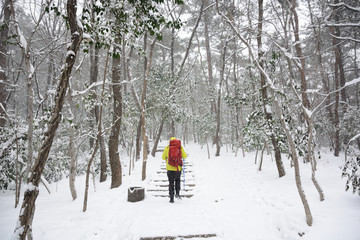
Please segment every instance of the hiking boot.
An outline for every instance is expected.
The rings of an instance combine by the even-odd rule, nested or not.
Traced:
[[[178,199],[182,199],[180,195],[178,194],[177,194],[174,196]]]
[[[170,201],[168,202],[173,203],[174,203],[174,198],[172,197],[170,197]]]

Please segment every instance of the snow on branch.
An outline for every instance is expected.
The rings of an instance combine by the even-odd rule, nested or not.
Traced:
[[[170,51],[171,49],[168,47],[164,45],[157,42],[155,44],[166,50]]]
[[[360,138],[360,133],[359,133],[352,138],[350,140],[348,143],[348,144],[352,142],[353,141],[354,141],[359,138]]]
[[[330,21],[325,21],[326,26],[331,27],[360,27],[360,22],[356,23],[347,22],[343,23],[334,23]]]
[[[294,56],[293,54],[287,51],[288,50],[278,44],[277,42],[273,40],[273,42],[282,52],[285,56],[287,58],[290,60],[294,60],[293,61],[298,68],[301,69],[302,69],[302,67],[298,60],[299,58]]]
[[[87,88],[81,91],[74,91],[72,95],[70,96],[74,97],[87,94],[92,88],[102,85],[103,83],[102,81],[98,81],[98,82],[93,83]],[[109,83],[107,80],[106,83]]]
[[[335,4],[329,4],[330,7],[346,7],[347,9],[360,12],[360,7],[353,7],[343,2]]]
[[[344,87],[347,87],[355,84],[360,83],[360,78],[356,78],[356,79],[351,80],[353,81],[347,82],[345,83]]]
[[[338,39],[343,40],[347,40],[355,42],[360,43],[360,40],[358,39],[357,39],[350,37],[342,37],[334,35],[330,33],[331,36]]]

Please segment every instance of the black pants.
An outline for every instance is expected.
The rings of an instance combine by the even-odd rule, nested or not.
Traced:
[[[173,198],[174,196],[174,188],[175,186],[176,195],[179,195],[180,191],[180,181],[181,171],[167,171],[167,174],[169,182],[169,192],[170,198]]]

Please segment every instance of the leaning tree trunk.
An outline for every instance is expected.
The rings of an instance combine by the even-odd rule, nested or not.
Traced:
[[[27,188],[24,193],[24,197],[18,220],[14,234],[14,238],[25,239],[28,232],[31,226],[35,210],[35,204],[39,191],[39,185],[44,167],[46,162],[59,124],[61,120],[61,113],[69,83],[69,79],[76,59],[76,54],[82,41],[83,31],[78,24],[76,13],[77,7],[76,9],[77,1],[75,0],[68,0],[67,4],[68,22],[71,33],[71,43],[68,45],[66,59],[59,78],[59,84],[57,90],[54,109],[50,118],[44,140],[34,164],[28,181]]]
[[[291,151],[292,159],[294,164],[295,174],[295,180],[299,195],[303,204],[304,209],[306,217],[306,221],[308,225],[308,226],[312,226],[313,219],[312,216],[308,202],[304,191],[302,187],[301,179],[300,174],[300,170],[298,158],[296,150],[294,141],[290,132],[286,125],[286,124],[283,118],[281,118],[281,121],[286,134]],[[277,111],[281,111],[280,108],[278,101],[276,104]]]
[[[164,117],[163,116],[160,124],[159,129],[156,136],[153,147],[151,154],[154,158],[155,156],[155,154],[157,149],[161,134],[163,130],[163,126],[166,118]]]
[[[111,171],[112,175],[111,188],[115,188],[119,187],[122,183],[122,170],[119,153],[118,147],[119,143],[119,134],[121,125],[122,113],[122,97],[120,79],[120,57],[114,57],[112,63],[112,81],[113,101],[114,99],[113,106],[113,119],[109,141],[109,156]]]

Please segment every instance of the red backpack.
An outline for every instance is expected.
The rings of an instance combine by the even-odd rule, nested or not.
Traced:
[[[181,142],[181,141],[177,139],[172,139],[174,140],[170,140],[169,149],[168,163],[172,166],[177,167],[177,171],[179,171],[179,167],[177,166],[182,166],[183,162],[182,161]]]

